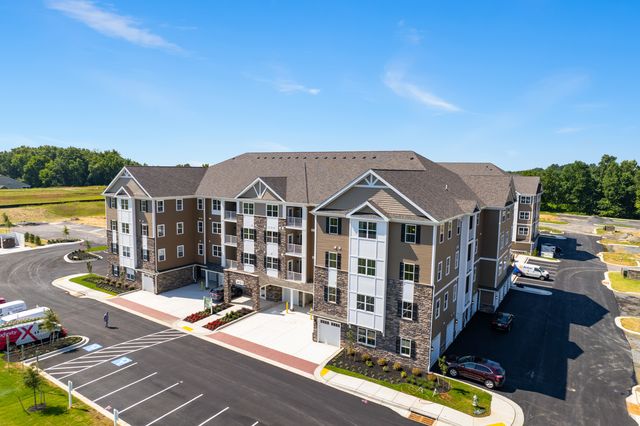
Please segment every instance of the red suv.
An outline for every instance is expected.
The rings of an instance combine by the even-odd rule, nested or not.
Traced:
[[[502,386],[506,379],[505,371],[497,362],[474,356],[466,356],[458,357],[454,356],[447,358],[446,362],[448,366],[448,374],[454,378],[459,376],[481,382],[489,389]]]

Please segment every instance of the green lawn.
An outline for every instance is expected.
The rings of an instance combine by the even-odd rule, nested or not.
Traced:
[[[540,226],[539,229],[540,233],[541,232],[556,234],[563,234],[564,232],[558,229],[550,227],[544,226]]]
[[[99,245],[101,246],[94,246],[88,249],[87,251],[90,252],[95,252],[107,250],[108,246],[104,245]]]
[[[609,277],[611,284],[611,286],[614,290],[622,292],[629,292],[640,293],[640,280],[633,280],[624,278],[620,272],[609,272]]]
[[[486,411],[481,417],[490,415],[490,410],[492,397],[489,393],[456,380],[446,379],[451,385],[451,390],[445,394],[438,394],[433,397],[433,391],[429,390],[422,391],[418,386],[406,383],[395,384],[384,381],[371,378],[351,371],[327,364],[325,367],[329,370],[346,375],[373,382],[386,387],[423,399],[447,406],[454,409],[473,416],[473,407],[472,405],[473,395],[478,395],[478,405],[486,409]]]
[[[637,266],[637,259],[636,255],[626,253],[604,252],[603,254],[604,262],[622,266]]]
[[[100,195],[105,188],[104,186],[87,186],[85,187],[62,187],[40,188],[16,189],[9,189],[2,190],[0,200],[0,206],[18,206],[68,202],[75,201],[88,201],[103,200],[103,197]]]
[[[33,392],[22,385],[21,365],[12,365],[8,370],[5,361],[0,360],[0,414],[2,426],[51,426],[55,425],[68,426],[75,426],[94,425],[105,426],[112,425],[113,421],[107,419],[81,402],[74,399],[72,408],[68,411],[67,406],[68,399],[66,392],[59,388],[54,386],[45,380],[40,390],[44,392],[47,406],[45,410],[28,414],[22,408],[20,400],[26,409],[33,405]]]
[[[117,295],[117,293],[104,289],[98,287],[94,284],[88,281],[86,281],[86,278],[91,277],[100,277],[99,275],[93,274],[88,274],[74,278],[71,278],[70,281],[84,286],[93,290],[101,291],[102,292],[112,295]]]

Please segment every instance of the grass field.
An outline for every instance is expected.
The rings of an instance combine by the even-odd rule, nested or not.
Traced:
[[[541,213],[540,216],[540,222],[555,224],[567,224],[569,223],[558,218],[559,217],[555,214],[549,213]]]
[[[90,201],[103,200],[101,194],[105,187],[101,186],[88,186],[84,187],[62,187],[40,188],[34,188],[10,190],[6,189],[0,191],[0,207],[15,206],[35,205],[51,203],[57,203],[77,201]]]
[[[34,205],[6,208],[0,207],[0,215],[5,212],[13,223],[24,222],[47,222],[72,221],[76,220],[79,223],[103,227],[105,226],[105,206],[103,201],[92,201],[88,202],[70,202],[54,204]]]
[[[621,323],[621,324],[625,329],[630,330],[636,332],[640,332],[640,318],[636,317],[625,317],[620,319]]]
[[[637,266],[637,258],[635,255],[626,253],[603,252],[604,262],[622,266]]]
[[[88,274],[86,275],[80,276],[75,278],[71,278],[70,281],[84,286],[91,289],[112,295],[117,295],[117,293],[98,287],[94,284],[90,282],[85,280],[85,278],[90,277],[98,277],[98,275],[94,274]]]
[[[620,272],[610,272],[608,274],[611,284],[611,286],[614,290],[622,292],[627,292],[640,293],[640,280],[633,280],[624,278]]]
[[[540,232],[542,232],[554,234],[563,234],[564,232],[558,229],[546,226],[540,226],[539,229]]]
[[[56,425],[73,426],[95,425],[102,426],[112,425],[113,421],[106,418],[75,398],[71,409],[67,410],[67,394],[59,388],[54,386],[45,380],[40,390],[44,392],[47,408],[41,411],[28,414],[23,410],[20,400],[26,409],[33,404],[33,392],[25,387],[22,382],[22,367],[18,365],[12,365],[8,370],[5,361],[0,360],[0,415],[3,426],[21,426],[25,425],[34,426],[52,426]]]

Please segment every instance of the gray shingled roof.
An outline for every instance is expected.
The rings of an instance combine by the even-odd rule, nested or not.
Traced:
[[[30,187],[30,185],[4,175],[0,175],[0,188],[13,189],[31,188]]]
[[[126,166],[127,170],[131,173],[144,189],[153,197],[193,196],[204,174],[207,169],[202,167],[176,167],[154,166]]]
[[[534,195],[541,191],[541,186],[540,177],[536,176],[523,176],[514,174],[512,175],[514,182],[516,191],[521,194]]]
[[[477,163],[469,162],[471,163],[453,162],[439,162],[439,164],[456,173],[462,175],[503,175],[507,173],[493,163]]]

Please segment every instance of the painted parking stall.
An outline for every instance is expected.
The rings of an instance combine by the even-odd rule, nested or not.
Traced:
[[[561,262],[548,262],[537,260],[532,260],[529,258],[526,263],[528,265],[537,266],[549,272],[549,280],[541,280],[537,278],[524,276],[518,277],[514,277],[514,284],[518,285],[535,286],[549,288],[554,288],[554,285],[559,268],[560,268]]]

